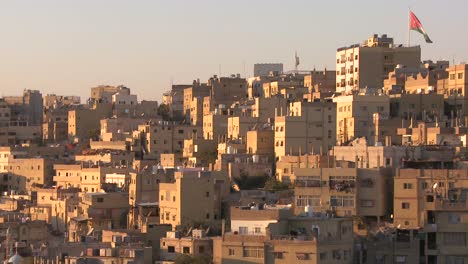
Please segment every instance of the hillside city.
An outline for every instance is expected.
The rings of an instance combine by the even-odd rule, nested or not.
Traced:
[[[90,98],[83,101],[75,95],[42,94],[38,89],[0,98],[0,258],[6,263],[103,264],[238,263],[330,263],[387,264],[391,263],[448,264],[468,264],[468,64],[458,64],[421,58],[421,47],[396,44],[391,36],[371,35],[367,40],[336,49],[336,70],[324,69],[298,70],[299,60],[296,54],[295,69],[286,71],[281,63],[260,63],[254,65],[253,77],[247,78],[238,74],[223,76],[214,75],[207,80],[195,79],[192,83],[174,84],[163,95],[160,101],[139,100],[129,87],[105,85],[90,88]]]

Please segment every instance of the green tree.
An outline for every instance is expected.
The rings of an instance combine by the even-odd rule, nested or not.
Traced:
[[[289,188],[289,185],[285,183],[279,181],[275,178],[274,177],[270,177],[265,183],[264,189],[271,192],[275,192],[279,191],[286,190]]]
[[[175,259],[175,263],[178,264],[210,264],[212,263],[212,259],[208,256],[203,255],[201,256],[193,256],[185,254],[179,256]]]
[[[166,104],[160,104],[157,111],[158,115],[160,115],[164,121],[169,121],[171,120],[170,113],[170,107]]]

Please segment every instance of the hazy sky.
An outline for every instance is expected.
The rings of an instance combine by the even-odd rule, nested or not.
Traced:
[[[259,62],[284,62],[286,70],[293,67],[295,49],[301,59],[300,69],[325,68],[334,69],[335,48],[360,42],[374,33],[386,33],[393,37],[397,43],[406,43],[409,5],[419,18],[434,44],[425,44],[423,37],[416,32],[412,32],[412,44],[422,44],[422,59],[446,59],[457,62],[468,61],[468,36],[466,30],[468,23],[468,0],[392,0],[334,0],[323,1],[313,0],[264,1],[256,0],[173,0],[169,1],[153,0],[0,0],[0,83],[1,95],[20,94],[24,88],[39,89],[45,94],[50,93],[82,96],[82,101],[90,95],[89,88],[101,84],[126,85],[142,99],[160,99],[162,92],[170,88],[171,80],[175,83],[189,83],[198,77],[203,81],[213,74],[218,74],[221,64],[221,75],[235,73],[252,75],[253,64]]]

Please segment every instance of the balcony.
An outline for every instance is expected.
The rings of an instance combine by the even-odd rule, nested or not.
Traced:
[[[440,211],[463,211],[468,209],[468,205],[467,201],[458,201],[442,200],[436,199],[434,202],[434,209]]]
[[[314,187],[318,188],[321,187],[321,181],[319,180],[296,180],[295,182],[295,186],[298,187]]]
[[[330,190],[334,190],[340,192],[350,192],[354,190],[355,186],[355,181],[349,181],[345,180],[341,181],[330,180],[329,185]]]

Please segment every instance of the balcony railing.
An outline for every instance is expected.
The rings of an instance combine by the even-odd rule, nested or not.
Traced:
[[[434,201],[435,205],[435,210],[464,210],[468,209],[468,202],[466,201],[457,201],[443,200],[439,200],[437,199]]]
[[[321,181],[319,180],[296,180],[295,182],[295,186],[298,187],[321,187]]]
[[[330,189],[333,189],[340,192],[343,191],[350,191],[355,188],[355,181],[338,181],[330,180],[329,185]]]

